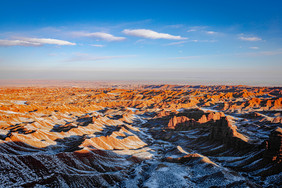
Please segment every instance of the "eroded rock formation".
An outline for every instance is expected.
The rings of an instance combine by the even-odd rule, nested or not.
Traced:
[[[215,86],[164,85],[114,86],[107,85],[107,87],[99,88],[56,87],[0,88],[0,187],[128,187],[149,187],[153,184],[180,187],[280,187],[282,183],[281,162],[281,107],[282,96],[281,87]]]
[[[282,163],[282,128],[277,128],[276,130],[272,131],[269,137],[268,141],[266,141],[266,145],[265,158],[269,159],[277,163]]]

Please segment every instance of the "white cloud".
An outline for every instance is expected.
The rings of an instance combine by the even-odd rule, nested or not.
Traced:
[[[121,41],[127,39],[124,37],[117,37],[111,34],[100,32],[89,33],[83,32],[76,32],[74,33],[76,36],[91,37],[92,37],[108,41]]]
[[[208,42],[213,43],[218,41],[213,39],[211,40],[199,40],[195,39],[197,40],[188,40],[191,42],[196,42],[194,43],[199,42]]]
[[[183,44],[188,42],[186,41],[180,41],[178,42],[174,42],[166,44],[164,45],[167,46],[178,45]]]
[[[187,32],[193,32],[203,30],[207,28],[207,26],[192,26],[194,27],[190,27],[189,31],[188,29]]]
[[[195,29],[191,29],[187,30],[187,32],[194,32],[198,30]]]
[[[147,38],[152,39],[163,39],[180,40],[187,39],[187,38],[179,36],[176,36],[165,33],[159,33],[151,30],[145,29],[136,29],[132,30],[128,29],[126,29],[122,32],[128,35],[139,37]]]
[[[3,39],[5,40],[0,40],[0,46],[41,46],[45,44],[65,45],[75,45],[77,44],[73,43],[67,41],[55,39],[45,38],[26,38],[22,37],[15,40],[11,40]]]
[[[140,39],[136,41],[135,44],[142,43],[143,43],[147,40],[145,39]]]
[[[77,44],[73,43],[67,41],[55,39],[47,38],[20,38],[21,40],[26,41],[28,42],[38,44],[36,43],[43,44],[48,44],[63,45],[75,45]]]
[[[242,40],[246,41],[250,41],[255,42],[253,41],[258,41],[263,40],[261,38],[257,37],[250,37],[240,36],[239,39]]]
[[[91,44],[91,46],[96,47],[104,47],[106,45],[96,44]]]
[[[34,43],[26,41],[20,40],[0,40],[0,46],[39,46],[42,44],[38,43]]]
[[[217,34],[217,32],[213,31],[206,31],[206,33],[212,35]]]
[[[249,47],[249,49],[259,50],[258,49],[260,48],[255,46],[253,47]]]
[[[210,30],[208,29],[212,27],[206,26],[193,26],[195,27],[190,27],[190,29],[186,31],[189,32],[196,32],[201,34],[216,35],[221,35],[224,33],[213,31],[214,30]]]

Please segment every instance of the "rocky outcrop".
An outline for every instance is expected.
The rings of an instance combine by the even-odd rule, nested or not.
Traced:
[[[159,111],[156,115],[155,118],[160,118],[171,115],[172,112],[170,111],[163,110]],[[177,112],[177,111],[176,110],[176,112]]]
[[[214,162],[213,162],[207,157],[197,153],[190,153],[184,150],[181,146],[177,146],[177,153],[178,153],[185,156],[175,157],[167,157],[166,156],[165,161],[176,163],[195,163],[199,164],[200,163],[209,164],[217,166]]]
[[[175,158],[171,157],[167,157],[166,160],[166,161],[170,162],[179,163],[196,163],[200,164],[204,163],[205,164],[209,164],[217,166],[214,162],[211,161],[208,157],[201,155],[197,153],[193,153],[195,154],[188,154],[184,156]]]
[[[207,115],[203,115],[197,122],[201,124],[204,123],[208,122],[208,120],[206,116]]]
[[[276,130],[272,131],[269,137],[268,141],[266,141],[266,149],[264,157],[266,157],[265,158],[277,163],[282,163],[282,128],[277,128]]]
[[[281,109],[282,107],[282,98],[277,98],[279,99],[274,100],[274,103],[272,109]]]
[[[282,123],[282,117],[275,117],[272,121],[272,123]]]
[[[178,124],[182,124],[190,120],[190,119],[185,116],[178,116],[180,117],[174,116],[175,117],[171,118],[168,124],[168,128],[171,129],[175,129]]]
[[[225,116],[223,112],[213,112],[209,113],[207,117],[207,121],[209,121],[214,120],[214,121],[218,120],[222,117],[226,117]]]
[[[105,136],[95,137],[90,139],[86,139],[81,145],[81,147],[92,147],[104,150],[115,150],[134,149],[138,149],[143,147],[147,145],[147,144],[143,142],[140,138],[134,135],[130,136],[126,136],[125,134],[117,132],[114,132],[115,135],[113,136]]]
[[[234,147],[238,149],[245,149],[249,147],[248,140],[245,136],[237,132],[237,128],[236,126],[231,124],[227,117],[224,117],[219,120],[216,121],[212,126],[209,138],[215,141],[217,141],[227,145],[230,146]]]
[[[200,124],[193,119],[190,119],[185,116],[173,116],[175,117],[171,118],[168,124],[168,128],[170,129],[174,129],[178,131],[188,130],[188,129],[196,127],[194,126],[198,124]]]
[[[199,110],[195,109],[197,110],[193,110],[183,113],[184,114],[187,116],[173,116],[170,120],[168,124],[168,128],[170,129],[183,130],[187,130],[193,128],[195,128],[195,124],[196,125],[204,124],[210,121],[213,121],[211,122],[218,120],[222,117],[225,117],[224,113],[220,112],[212,112],[204,113],[203,111]],[[195,120],[198,119],[197,121]]]

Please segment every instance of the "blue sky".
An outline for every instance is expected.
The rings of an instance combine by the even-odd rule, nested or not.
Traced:
[[[101,0],[92,1],[50,0],[32,0],[18,1],[11,0],[7,1],[0,1],[0,79],[31,79],[76,80],[136,80],[172,82],[178,82],[190,84],[238,84],[261,85],[282,85],[282,1],[272,1],[243,1],[239,0],[235,1],[195,1],[163,0],[157,1],[137,0],[133,1]]]

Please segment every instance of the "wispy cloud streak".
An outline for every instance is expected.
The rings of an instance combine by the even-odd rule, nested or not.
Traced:
[[[89,46],[98,47],[105,47],[105,45],[97,44],[92,44]]]
[[[23,37],[13,40],[4,39],[0,40],[0,46],[41,46],[45,44],[62,45],[76,45],[76,43],[74,43],[67,41],[57,39],[45,38],[30,38]]]
[[[180,40],[187,39],[187,38],[179,36],[177,36],[165,33],[159,33],[155,31],[146,29],[137,29],[129,30],[131,29],[127,29],[123,30],[123,33],[132,36],[145,38],[154,39],[165,39],[176,40]]]
[[[163,46],[167,46],[180,45],[188,42],[186,41],[180,41],[178,42],[174,42],[166,44]]]
[[[262,39],[258,37],[250,37],[240,36],[239,38],[240,40],[253,42],[257,41],[261,41]]]
[[[74,34],[75,36],[84,37],[91,37],[107,41],[121,41],[127,39],[124,37],[118,37],[108,33],[100,32],[86,33],[88,32],[75,32]]]

